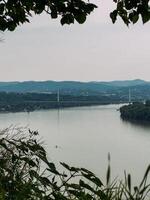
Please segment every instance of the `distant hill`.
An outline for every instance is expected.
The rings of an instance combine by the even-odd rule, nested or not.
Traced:
[[[29,92],[35,92],[42,93],[40,92],[52,93],[57,92],[58,88],[63,93],[70,93],[93,92],[102,92],[109,91],[115,89],[115,87],[104,83],[98,82],[85,82],[67,81],[59,81],[61,82],[53,81],[28,81],[24,82],[4,82],[6,83],[0,82],[0,91],[11,92],[22,92],[20,93]]]
[[[108,82],[108,85],[122,87],[128,87],[137,86],[141,85],[150,84],[150,82],[145,81],[140,79],[136,79],[134,80],[130,80],[118,81],[114,81]]]
[[[133,100],[150,99],[150,82],[138,79],[134,79],[136,80],[130,80],[103,82],[90,82],[68,81],[36,81],[14,82],[0,82],[0,92],[5,92],[26,93],[41,93],[56,94],[58,90],[59,90],[61,94],[66,95],[93,95],[114,96],[119,96],[119,98],[124,99],[128,99],[129,87],[131,91],[131,96]]]

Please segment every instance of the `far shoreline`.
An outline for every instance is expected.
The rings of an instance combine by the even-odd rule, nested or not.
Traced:
[[[19,113],[29,113],[39,111],[57,110],[61,109],[64,110],[62,109],[73,108],[88,107],[96,106],[115,105],[123,105],[127,103],[128,102],[113,102],[107,103],[109,102],[103,103],[97,103],[99,102],[95,103],[85,104],[67,105],[63,106],[61,105],[53,107],[45,108],[34,109],[28,110],[26,108],[21,110],[9,110],[3,111],[5,110],[1,111],[0,109],[0,114]]]

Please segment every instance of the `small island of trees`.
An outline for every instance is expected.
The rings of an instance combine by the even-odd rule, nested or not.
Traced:
[[[133,121],[150,122],[150,100],[147,100],[147,101],[143,103],[144,102],[134,102],[128,105],[123,106],[120,108],[121,118],[127,120]]]

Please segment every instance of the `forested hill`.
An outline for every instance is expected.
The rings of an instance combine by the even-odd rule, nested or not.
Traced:
[[[20,93],[27,92],[33,92],[38,93],[42,92],[51,93],[55,93],[58,89],[61,90],[62,93],[79,93],[82,91],[92,91],[90,92],[103,91],[111,90],[115,87],[112,85],[106,84],[102,82],[86,82],[68,81],[27,81],[25,82],[0,82],[0,91],[11,92],[22,92]]]
[[[47,93],[52,94],[57,93],[58,89],[60,91],[61,95],[88,95],[86,96],[92,95],[115,96],[126,100],[128,99],[129,89],[130,88],[132,100],[136,101],[134,100],[150,99],[150,82],[145,81],[143,80],[138,79],[134,80],[117,81],[105,82],[89,82],[67,81],[36,81],[14,82],[0,82],[0,92],[6,92],[27,93]]]
[[[78,91],[76,92],[83,91],[104,92],[118,89],[122,87],[135,87],[141,85],[146,85],[150,86],[150,82],[148,82],[138,79],[134,80],[117,81],[103,82],[88,82],[68,81],[35,81],[15,82],[0,82],[0,91],[11,92],[53,92],[59,89],[63,92],[67,92]]]

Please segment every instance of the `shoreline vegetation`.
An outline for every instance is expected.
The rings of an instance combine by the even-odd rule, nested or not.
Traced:
[[[126,100],[120,100],[120,98],[115,96],[93,95],[62,95],[58,97],[58,94],[37,93],[11,93],[1,92],[0,95],[0,113],[17,112],[30,112],[38,110],[42,110],[59,108],[74,107],[85,106],[100,105],[117,104],[122,103],[126,103]]]
[[[149,123],[150,123],[150,102],[149,100],[145,102],[134,102],[130,104],[123,106],[120,108],[120,115],[123,120],[126,120],[132,122]]]

